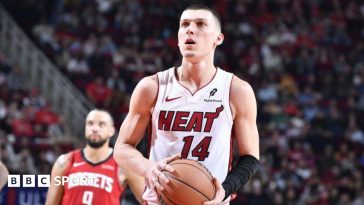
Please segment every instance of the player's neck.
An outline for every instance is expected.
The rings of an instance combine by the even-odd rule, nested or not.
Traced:
[[[96,163],[104,160],[108,157],[109,157],[112,151],[112,149],[108,146],[104,146],[96,149],[86,146],[86,148],[84,150],[84,155],[87,160],[93,163]]]
[[[214,77],[216,73],[216,68],[213,64],[212,62],[201,61],[201,62],[196,63],[192,63],[186,60],[182,60],[182,64],[177,70],[177,77],[179,82],[183,85],[190,89],[191,92],[194,93],[194,90],[197,90],[203,87],[211,81]]]

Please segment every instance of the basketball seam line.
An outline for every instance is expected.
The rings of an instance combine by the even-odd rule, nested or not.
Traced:
[[[210,172],[209,174],[211,175],[209,175],[204,172],[203,171],[204,175],[206,175],[208,179],[212,180],[213,177],[212,176]],[[200,168],[196,166],[191,164],[182,163],[178,163],[178,164],[182,164],[192,166],[198,169]]]
[[[201,163],[197,161],[189,159],[183,159],[185,160],[195,162],[202,167],[203,167],[206,172],[208,172],[209,176],[210,174],[209,178],[213,178],[211,173],[209,169],[207,169],[207,167]],[[199,167],[194,166],[196,165],[181,162],[177,162],[173,161],[169,164],[173,165],[171,164],[187,164],[195,167],[197,168]]]
[[[160,192],[172,203],[174,204],[172,205],[179,205],[176,203],[165,194],[162,192],[164,191]],[[163,203],[164,202],[166,204],[167,204],[164,200],[162,196]]]
[[[172,175],[168,174],[170,177],[182,183],[191,188],[202,195],[204,197],[208,200],[210,200],[207,196],[198,190],[186,183],[180,180]]]
[[[207,174],[204,172],[203,172],[205,176],[206,176],[211,180],[213,178],[212,175],[208,169],[202,164],[198,162],[196,162],[200,165],[202,165],[202,167],[209,173]],[[180,164],[192,166],[198,169],[200,168],[196,166],[195,165],[186,163],[181,163],[177,162],[173,164]],[[214,192],[216,192],[216,188],[214,184],[213,188],[214,186]],[[191,161],[193,161],[192,159]]]

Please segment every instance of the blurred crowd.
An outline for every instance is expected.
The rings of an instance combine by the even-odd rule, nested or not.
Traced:
[[[51,166],[59,155],[73,147],[75,142],[71,138],[65,122],[62,116],[53,111],[50,103],[41,96],[36,88],[29,88],[26,78],[21,69],[18,65],[12,65],[8,62],[3,53],[0,53],[0,159],[6,166],[12,174],[49,174]]]
[[[249,82],[255,90],[258,103],[258,122],[261,146],[261,167],[258,173],[231,204],[339,205],[364,205],[364,124],[361,120],[364,115],[364,2],[352,0],[311,1],[307,0],[218,0],[212,0],[205,3],[216,9],[221,16],[225,38],[223,45],[218,48],[215,54],[216,65],[235,74]],[[96,106],[108,109],[113,114],[119,126],[127,112],[130,95],[137,82],[145,76],[178,65],[180,58],[177,43],[179,12],[192,2],[165,0],[154,1],[148,0],[13,0],[4,3],[13,16],[37,44]],[[38,98],[32,91],[19,94],[11,92],[11,100],[1,103],[0,118],[4,107],[10,112],[28,109],[31,98]],[[12,79],[17,72],[16,65],[7,73],[2,71],[4,78]],[[31,105],[35,109],[47,109],[46,103],[42,105]],[[9,133],[10,127],[1,129]],[[2,151],[8,147],[2,143]],[[8,84],[6,89],[14,89]],[[8,120],[13,117],[4,117]]]

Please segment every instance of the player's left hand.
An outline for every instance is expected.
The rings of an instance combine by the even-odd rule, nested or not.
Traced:
[[[216,191],[215,198],[210,201],[204,203],[204,205],[221,205],[227,203],[224,201],[223,200],[225,196],[225,191],[221,184],[218,180],[218,179],[214,177],[213,179],[214,185],[215,183]]]

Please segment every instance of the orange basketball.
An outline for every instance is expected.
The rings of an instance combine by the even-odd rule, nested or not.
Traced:
[[[215,187],[213,183],[213,178],[208,169],[198,162],[193,160],[179,159],[172,162],[168,164],[173,167],[175,171],[172,173],[165,171],[162,172],[168,177],[170,182],[168,184],[160,195],[161,195],[164,201],[168,205],[202,205],[204,202],[212,200],[215,196]]]

